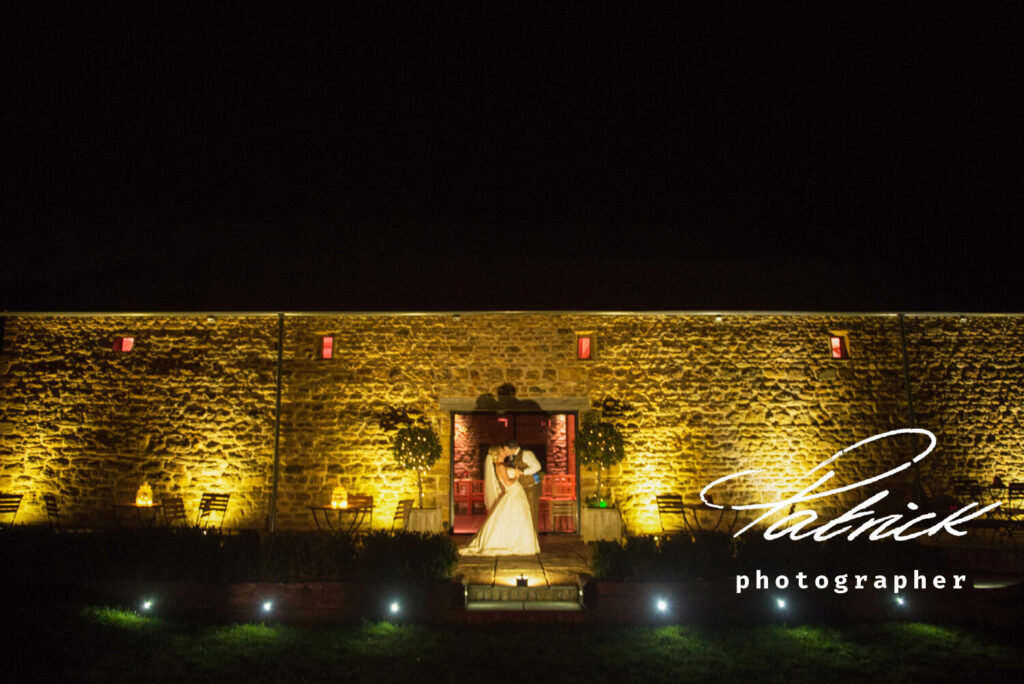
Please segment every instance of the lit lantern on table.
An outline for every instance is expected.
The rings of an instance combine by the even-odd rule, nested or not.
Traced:
[[[336,509],[341,508],[347,508],[347,489],[343,486],[339,485],[332,490],[331,501],[331,506]]]
[[[138,488],[135,503],[139,506],[153,506],[153,495],[152,488],[145,482]]]

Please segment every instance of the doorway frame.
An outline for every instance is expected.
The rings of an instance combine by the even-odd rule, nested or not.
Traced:
[[[574,416],[571,438],[574,444],[579,427],[579,409],[549,408],[533,408],[517,410],[489,410],[474,408],[447,408],[449,425],[449,486],[448,493],[449,513],[447,525],[449,536],[454,534],[454,518],[455,508],[454,504],[455,456],[455,418],[456,414],[491,415],[497,417],[509,415],[527,415],[548,416],[557,415]],[[574,455],[573,461],[574,473],[574,492],[576,508],[576,529],[575,534],[580,535],[581,512],[580,491],[580,464]],[[548,532],[544,534],[565,534]],[[567,440],[569,438],[567,425]]]

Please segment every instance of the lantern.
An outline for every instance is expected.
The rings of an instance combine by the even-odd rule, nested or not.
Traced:
[[[138,488],[135,503],[139,506],[153,506],[153,497],[152,488],[145,482]]]
[[[339,485],[332,490],[331,499],[331,506],[336,509],[341,508],[347,508],[347,491],[345,487],[341,485]]]

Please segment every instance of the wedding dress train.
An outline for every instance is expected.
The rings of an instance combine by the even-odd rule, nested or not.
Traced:
[[[503,555],[535,555],[539,553],[539,546],[537,534],[534,528],[530,505],[524,489],[517,481],[499,498],[478,533],[468,545],[459,549],[459,553],[463,555],[496,556]]]

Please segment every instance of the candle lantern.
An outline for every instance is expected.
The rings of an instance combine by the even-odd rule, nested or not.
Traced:
[[[153,506],[153,495],[152,488],[145,482],[137,489],[136,501],[136,505],[141,506]]]
[[[341,508],[347,508],[347,491],[345,487],[341,485],[339,485],[332,490],[331,499],[331,506],[336,509]]]

